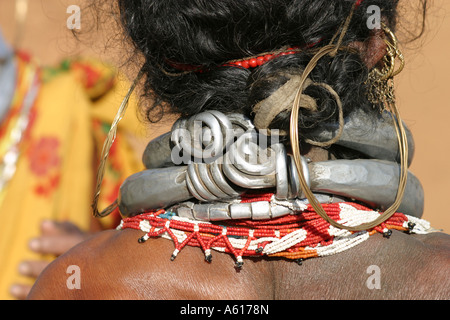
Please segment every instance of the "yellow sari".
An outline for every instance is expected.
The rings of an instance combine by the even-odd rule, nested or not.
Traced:
[[[22,53],[16,53],[18,76],[15,95],[8,116],[0,124],[0,157],[13,163],[13,176],[5,180],[0,192],[0,299],[10,299],[9,289],[13,283],[32,284],[33,280],[19,275],[17,269],[20,262],[27,260],[40,260],[44,258],[28,249],[29,240],[40,235],[39,225],[44,220],[69,221],[86,231],[90,229],[92,200],[96,168],[103,143],[116,112],[129,87],[129,83],[112,68],[95,61],[78,59],[64,62],[57,68],[41,68],[29,57]],[[147,135],[145,125],[137,119],[135,111],[138,102],[132,96],[128,113],[120,123],[116,140],[111,151],[105,174],[99,205],[101,210],[115,200],[120,185],[127,176],[143,169],[140,157],[132,146],[130,138],[145,139]],[[104,228],[116,227],[119,216],[115,213],[108,218],[101,220]],[[31,106],[25,97],[33,88],[38,93]],[[20,121],[25,121],[29,125],[21,132],[21,139],[17,142],[17,133]],[[15,161],[11,154],[19,156]]]

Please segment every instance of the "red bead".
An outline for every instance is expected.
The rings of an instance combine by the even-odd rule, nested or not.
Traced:
[[[254,59],[250,59],[249,62],[250,67],[254,68],[258,66],[258,64],[257,59],[253,58]]]
[[[242,67],[246,69],[250,68],[249,62],[247,61],[242,61]]]
[[[258,66],[259,66],[263,65],[265,61],[264,57],[258,57],[257,60]]]

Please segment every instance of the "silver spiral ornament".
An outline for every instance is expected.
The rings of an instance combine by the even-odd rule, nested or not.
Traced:
[[[252,127],[251,121],[242,115],[236,114],[229,116],[217,111],[207,111],[196,115],[188,119],[180,119],[173,125],[171,139],[176,149],[181,151],[187,156],[194,159],[198,162],[210,163],[223,155],[225,149],[229,147],[233,142],[236,136],[241,134]]]
[[[222,171],[220,164],[217,161],[210,164],[192,162],[187,166],[186,181],[187,186],[192,195],[198,200],[204,202],[216,201],[226,199],[230,199],[238,197],[241,193],[233,186],[228,182]]]
[[[187,167],[186,183],[190,192],[198,201],[205,202],[220,201],[224,199],[230,199],[238,197],[245,190],[250,190],[270,188],[276,188],[276,199],[283,200],[294,199],[304,197],[300,185],[300,181],[292,157],[286,153],[284,145],[278,142],[267,147],[265,143],[262,147],[256,131],[248,131],[241,135],[230,147],[224,156],[209,164],[192,162]],[[303,168],[309,185],[309,171],[307,161],[303,159]]]
[[[224,157],[223,170],[228,179],[238,186],[245,188],[256,189],[256,185],[259,189],[273,187],[275,184],[275,169],[276,171],[275,155],[272,149],[267,146],[261,147],[258,143],[258,133],[254,131],[243,133],[231,146]]]

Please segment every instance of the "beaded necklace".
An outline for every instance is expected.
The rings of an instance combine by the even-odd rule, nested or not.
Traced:
[[[187,246],[199,247],[204,251],[206,261],[210,262],[212,258],[211,250],[232,254],[236,260],[236,267],[243,267],[243,257],[280,257],[299,262],[309,258],[329,256],[345,251],[365,241],[373,234],[382,233],[384,237],[389,238],[393,230],[398,230],[410,233],[425,234],[433,231],[428,221],[398,213],[394,214],[389,220],[370,230],[358,232],[351,232],[347,230],[335,228],[317,214],[310,205],[306,205],[304,209],[299,210],[296,215],[290,215],[274,219],[257,221],[253,220],[246,220],[226,221],[218,223],[202,222],[179,217],[172,212],[164,210],[150,212],[122,220],[117,230],[132,229],[144,231],[145,235],[138,239],[141,244],[152,238],[160,237],[172,240],[176,247],[170,259],[174,260],[182,249]],[[353,226],[369,221],[380,215],[380,212],[374,211],[356,203],[327,203],[322,205],[329,216],[344,225]],[[272,202],[273,195],[266,195],[240,199],[247,202]]]

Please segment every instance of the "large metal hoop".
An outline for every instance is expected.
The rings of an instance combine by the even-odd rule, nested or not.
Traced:
[[[336,51],[336,45],[329,45],[322,48],[311,60],[305,69],[301,79],[298,91],[294,100],[294,104],[292,109],[290,121],[290,138],[292,149],[294,162],[297,169],[302,190],[311,205],[316,212],[331,225],[340,229],[345,229],[354,232],[362,231],[372,229],[387,220],[397,211],[401,204],[405,192],[407,179],[408,147],[406,132],[399,114],[398,110],[394,104],[388,104],[392,112],[399,143],[400,157],[400,169],[401,171],[398,190],[394,204],[372,222],[364,223],[358,226],[347,226],[339,223],[330,218],[312,192],[307,183],[303,172],[301,159],[302,159],[299,140],[300,140],[298,127],[299,105],[300,98],[304,89],[305,82],[309,75],[316,66],[320,59]]]

